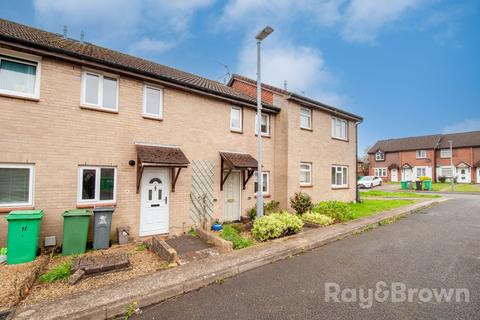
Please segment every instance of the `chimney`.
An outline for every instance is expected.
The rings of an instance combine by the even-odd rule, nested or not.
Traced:
[[[67,25],[64,25],[63,28],[63,36],[66,40],[68,36],[68,29]]]
[[[287,87],[287,80],[284,80],[284,90],[287,91],[288,90]]]
[[[82,43],[84,43],[85,34],[83,30],[82,29],[80,36],[80,43],[84,44]]]

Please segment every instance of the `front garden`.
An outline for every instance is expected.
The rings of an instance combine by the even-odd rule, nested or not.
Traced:
[[[359,193],[363,197],[380,197],[401,198],[437,198],[441,197],[441,196],[433,194],[423,193],[425,194],[407,191],[403,192],[390,192],[378,190],[373,190],[369,191],[363,191]]]

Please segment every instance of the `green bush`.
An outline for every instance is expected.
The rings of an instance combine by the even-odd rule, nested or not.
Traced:
[[[440,183],[445,183],[447,178],[444,176],[439,176],[438,179]]]
[[[322,226],[326,226],[332,224],[334,221],[334,219],[326,215],[314,212],[310,212],[312,213],[306,213],[301,216],[301,218],[304,222],[308,222],[314,224]]]
[[[43,283],[49,283],[57,281],[62,280],[68,279],[70,275],[72,263],[70,259],[69,261],[64,262],[56,266],[50,271],[44,274],[39,277],[39,281]]]
[[[296,212],[298,214],[303,214],[312,210],[313,205],[312,202],[311,197],[307,194],[301,192],[297,192],[290,198],[290,202],[291,206]]]
[[[271,200],[271,201],[264,203],[264,214],[267,215],[268,215],[278,210],[279,204],[279,202],[274,200]],[[256,206],[253,207],[247,210],[247,215],[251,220],[255,220],[257,216],[257,213]]]
[[[342,222],[347,221],[353,219],[353,212],[350,206],[346,203],[338,201],[323,201],[325,202],[320,202],[313,208],[313,212],[325,215],[332,218],[336,222]]]
[[[233,227],[228,225],[224,225],[222,230],[220,234],[221,237],[226,240],[232,242],[234,250],[235,249],[239,249],[251,246],[252,244],[252,240],[247,237],[240,235],[239,231]]]
[[[252,234],[257,240],[264,241],[271,239],[277,238],[291,234],[297,233],[303,228],[303,223],[301,219],[294,215],[287,212],[282,212],[278,213],[274,213],[256,220],[253,225]]]

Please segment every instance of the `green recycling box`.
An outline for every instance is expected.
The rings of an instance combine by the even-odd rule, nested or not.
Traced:
[[[89,227],[91,212],[87,209],[75,209],[71,210],[65,211],[63,215],[64,219],[62,253],[64,256],[68,255],[81,254],[86,251],[86,247]]]
[[[38,247],[41,220],[42,220],[44,214],[44,210],[21,210],[17,211],[13,211],[5,218],[8,222],[7,251],[7,264],[18,264],[32,261],[36,258]]]

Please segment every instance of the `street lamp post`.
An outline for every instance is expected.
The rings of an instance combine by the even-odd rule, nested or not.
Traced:
[[[454,174],[453,157],[453,151],[452,140],[449,140],[450,154],[450,164],[451,168],[452,176],[450,180],[451,180],[451,192],[454,192]]]
[[[261,89],[261,43],[267,36],[273,32],[273,29],[268,26],[261,31],[257,34],[255,38],[257,41],[257,125],[258,147],[258,157],[257,178],[257,200],[256,204],[257,212],[257,217],[262,217],[264,209],[263,198],[263,187],[262,164],[262,138],[261,125],[262,119],[261,112],[262,108]]]

